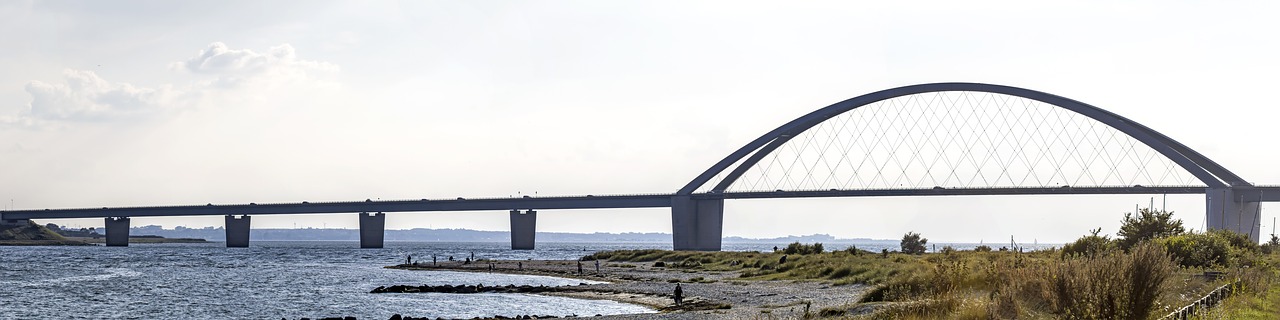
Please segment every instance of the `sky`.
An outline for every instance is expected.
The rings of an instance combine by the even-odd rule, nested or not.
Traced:
[[[847,2],[657,1],[217,1],[5,1],[0,6],[0,167],[0,195],[15,209],[191,204],[674,192],[718,160],[765,132],[808,112],[861,94],[910,84],[957,81],[1001,84],[1043,91],[1083,101],[1137,121],[1188,145],[1256,184],[1279,184],[1275,100],[1280,52],[1278,5],[1272,2],[942,1]],[[1127,195],[741,200],[726,203],[725,236],[766,237],[823,233],[845,238],[895,239],[912,230],[938,242],[1071,241],[1095,227],[1114,235],[1122,216],[1137,204],[1167,206],[1192,229],[1204,223],[1204,196]],[[540,211],[539,232],[671,232],[669,209]],[[389,213],[387,228],[459,228],[509,230],[506,212]],[[255,216],[254,228],[356,228],[356,215]],[[133,218],[133,225],[221,226],[222,217]],[[1269,234],[1279,205],[1263,204],[1263,231]],[[46,221],[83,227],[102,226],[100,218]]]

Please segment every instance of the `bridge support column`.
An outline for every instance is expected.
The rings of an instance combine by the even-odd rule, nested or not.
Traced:
[[[522,213],[518,210],[510,210],[511,237],[511,244],[512,250],[532,250],[535,248],[536,226],[536,218],[537,212],[533,210],[528,210]]]
[[[226,247],[249,247],[250,231],[250,216],[244,215],[238,217],[233,215],[225,215]]]
[[[1258,199],[1245,199],[1244,195],[1231,188],[1211,188],[1206,191],[1207,208],[1206,223],[1209,230],[1229,230],[1246,235],[1257,244],[1260,238],[1260,224],[1261,220]]]
[[[692,199],[688,196],[673,196],[672,203],[673,250],[720,251],[723,225],[723,199]]]
[[[105,220],[106,237],[105,242],[106,246],[128,246],[130,227],[130,218],[126,217],[107,217]]]
[[[381,212],[373,214],[362,212],[359,217],[360,233],[360,242],[361,248],[384,248],[384,243],[385,215]]]

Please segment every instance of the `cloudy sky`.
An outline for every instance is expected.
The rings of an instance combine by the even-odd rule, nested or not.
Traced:
[[[0,196],[15,209],[144,205],[503,196],[672,192],[740,145],[804,113],[860,94],[909,84],[949,81],[997,83],[1049,92],[1086,102],[1136,120],[1188,145],[1257,184],[1280,184],[1274,93],[1280,82],[1277,5],[1270,2],[991,2],[791,3],[655,1],[431,2],[213,1],[4,1],[0,7],[0,137]],[[1151,196],[1062,196],[767,200],[729,201],[724,234],[757,237],[826,233],[842,237],[896,238],[911,229],[939,241],[1068,241],[1097,226],[1113,234],[1123,213]],[[670,232],[670,212],[664,209],[542,211],[539,231]],[[505,212],[390,214],[387,226],[507,230]],[[256,216],[253,227],[356,227],[355,215]],[[1203,224],[1204,196],[1169,196],[1167,205],[1191,227]],[[220,226],[221,217],[135,218],[134,225]],[[1264,230],[1269,233],[1277,205],[1263,205]],[[82,226],[101,226],[99,219],[49,221]]]

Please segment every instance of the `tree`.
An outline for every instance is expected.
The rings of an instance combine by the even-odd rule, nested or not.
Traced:
[[[923,254],[926,250],[927,239],[921,237],[920,233],[909,232],[904,235],[901,241],[901,250],[903,253],[914,254]]]
[[[1277,252],[1280,252],[1280,238],[1276,234],[1272,234],[1270,241],[1260,246],[1261,252],[1265,254],[1269,254]]]
[[[1119,246],[1126,250],[1143,241],[1158,238],[1179,235],[1185,232],[1181,220],[1172,218],[1173,212],[1169,211],[1146,209],[1141,209],[1136,217],[1130,213],[1126,213],[1119,231],[1117,233]]]

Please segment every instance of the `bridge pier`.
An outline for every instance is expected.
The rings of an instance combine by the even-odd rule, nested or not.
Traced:
[[[1223,229],[1233,231],[1247,236],[1256,244],[1260,239],[1260,227],[1261,219],[1258,199],[1247,199],[1244,193],[1234,188],[1208,188],[1206,192],[1207,209],[1206,218],[1206,223],[1209,230],[1219,230]]]
[[[723,199],[693,199],[688,196],[673,196],[672,201],[673,250],[716,251],[721,250],[721,241],[723,226]]]
[[[105,246],[128,246],[129,241],[130,223],[130,218],[126,217],[106,217],[104,227],[106,233]]]
[[[536,226],[536,218],[537,212],[533,210],[528,210],[522,213],[518,210],[510,210],[511,237],[511,244],[512,250],[532,250],[535,248]]]
[[[384,248],[384,242],[385,214],[380,212],[372,214],[365,212],[359,213],[360,237],[360,244],[361,248]]]
[[[249,246],[251,217],[247,215],[238,216],[230,215],[225,215],[226,247],[247,247]]]

